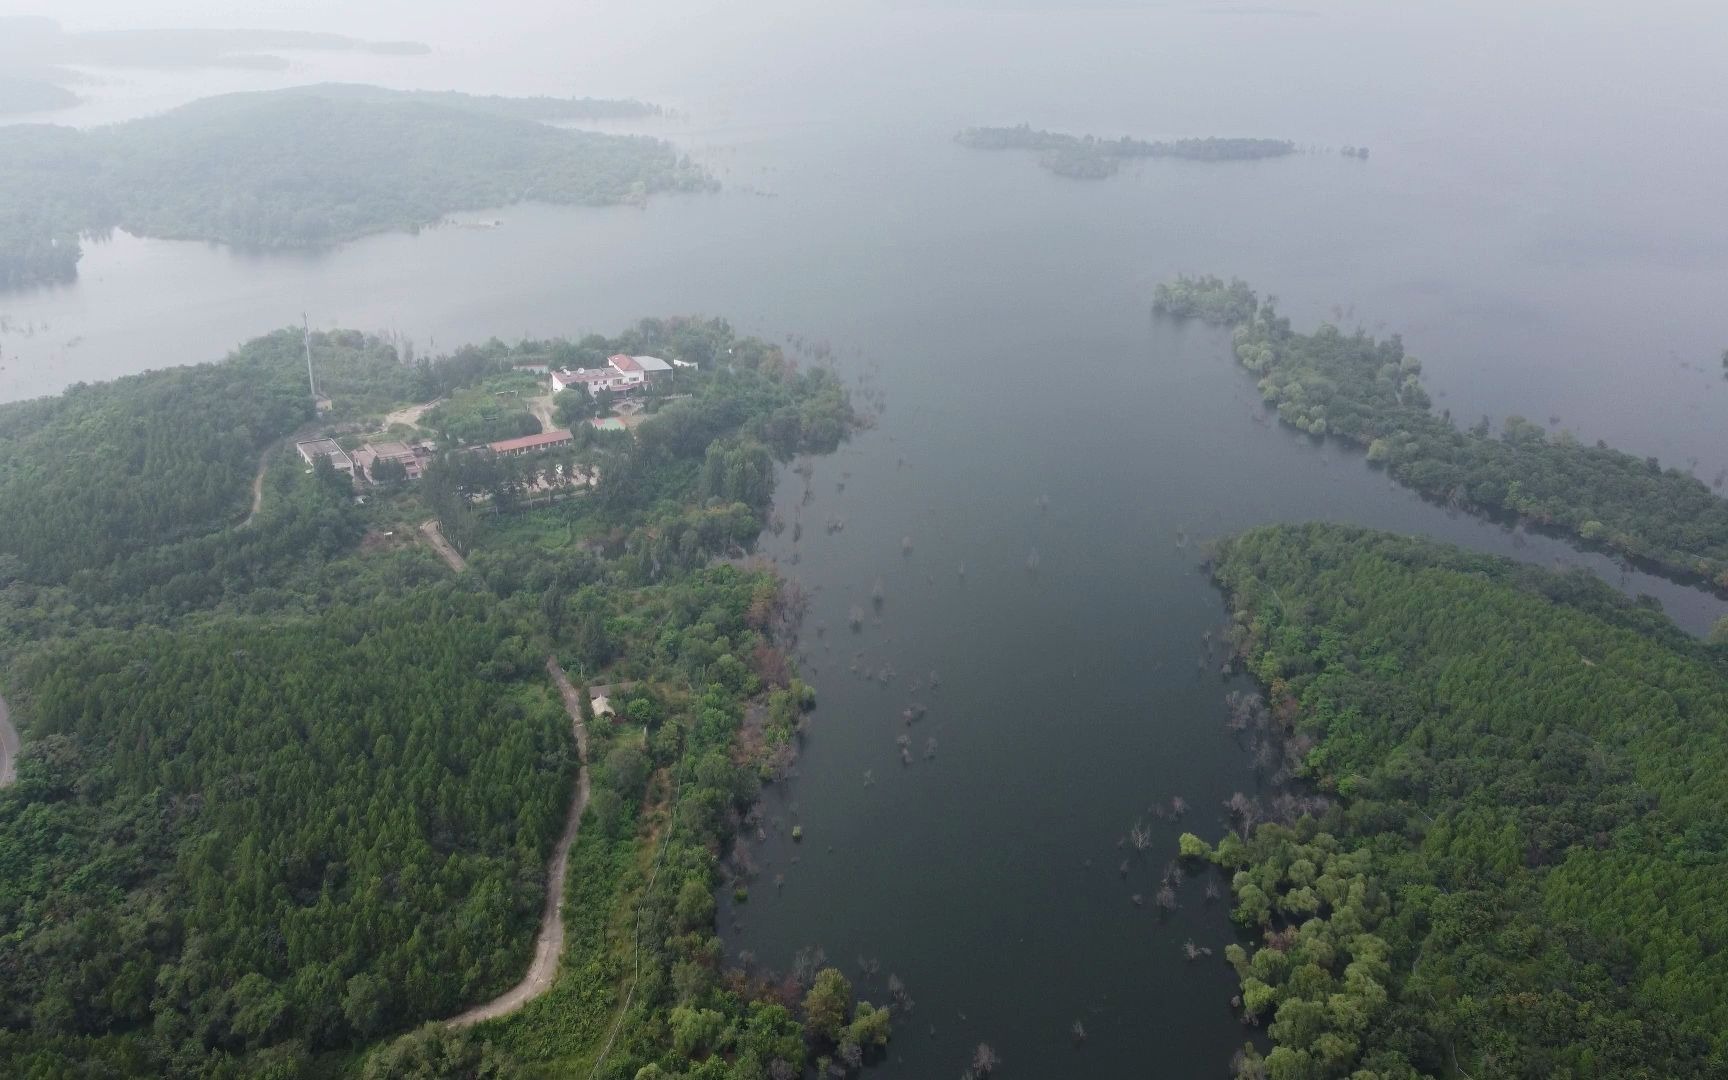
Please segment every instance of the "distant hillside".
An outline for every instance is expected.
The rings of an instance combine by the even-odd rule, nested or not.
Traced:
[[[494,95],[473,95],[452,91],[397,91],[359,84],[322,84],[301,89],[305,92],[327,97],[350,97],[357,100],[380,101],[412,101],[486,114],[548,122],[615,119],[633,119],[659,116],[664,112],[659,106],[633,99],[577,98],[559,98],[547,96],[509,97]]]
[[[1013,127],[976,127],[961,131],[955,141],[970,148],[991,150],[1012,149],[1036,151],[1040,166],[1059,175],[1080,179],[1100,179],[1114,174],[1127,159],[1157,157],[1202,161],[1253,160],[1294,154],[1295,144],[1285,140],[1257,138],[1189,138],[1167,141],[1149,141],[1130,138],[1107,139],[1038,130],[1024,124]]]
[[[37,17],[0,17],[0,63],[47,63],[138,68],[185,68],[218,67],[281,70],[289,65],[276,51],[358,51],[384,55],[424,55],[431,51],[426,44],[402,41],[372,42],[330,33],[270,30],[228,29],[136,29],[82,32],[68,32],[52,19]]]
[[[318,247],[382,231],[416,229],[454,212],[532,200],[580,206],[636,202],[655,192],[700,190],[714,186],[708,174],[660,139],[563,130],[537,121],[641,114],[653,108],[636,102],[476,97],[457,94],[398,93],[369,87],[326,86],[210,98],[158,116],[85,132],[37,124],[0,128],[0,287],[73,279],[82,235],[115,227],[153,237],[209,240],[266,248]]]
[[[65,108],[78,103],[79,97],[69,90],[52,82],[34,78],[21,78],[8,75],[0,77],[0,116],[42,112]]]

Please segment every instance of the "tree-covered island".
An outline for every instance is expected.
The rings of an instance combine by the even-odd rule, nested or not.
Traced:
[[[161,371],[0,408],[0,687],[24,736],[16,783],[0,790],[0,1061],[13,1076],[780,1078],[817,1066],[848,1072],[881,1054],[891,1026],[890,994],[869,1005],[831,968],[772,975],[728,962],[714,933],[715,889],[749,890],[753,871],[732,845],[754,810],[758,789],[786,769],[813,698],[787,658],[798,595],[744,558],[766,521],[778,463],[831,450],[860,422],[840,381],[714,319],[647,320],[618,337],[488,344],[429,359],[364,333],[283,331],[247,344],[221,363]],[[490,450],[446,413],[446,436],[422,425],[441,402],[595,354],[659,356],[682,363],[638,392],[627,431],[586,422],[600,404],[568,389],[552,408],[575,423],[527,451]],[[503,992],[528,968],[551,855],[581,767],[593,782],[564,880],[562,960],[548,990],[519,1010],[465,1029],[438,1023]],[[304,380],[308,347],[326,410],[317,412]],[[571,711],[587,726],[586,763],[578,762]],[[548,664],[576,685],[566,699]]]
[[[1288,155],[1297,151],[1294,143],[1283,140],[1256,138],[1190,138],[1162,141],[1146,141],[1125,136],[1115,139],[1081,136],[1033,129],[1027,123],[1012,127],[976,127],[962,130],[954,141],[969,148],[988,150],[1026,150],[1035,152],[1040,166],[1061,176],[1080,179],[1101,179],[1115,174],[1125,162],[1141,158],[1169,158],[1207,162],[1254,160]]]
[[[1234,351],[1239,362],[1257,377],[1260,393],[1284,423],[1317,436],[1333,435],[1365,449],[1369,460],[1386,468],[1391,476],[1432,500],[1487,515],[1520,519],[1653,566],[1673,575],[1728,590],[1728,503],[1692,474],[1561,432],[1553,435],[1521,416],[1508,417],[1497,434],[1487,418],[1467,429],[1455,427],[1449,412],[1436,414],[1421,381],[1421,362],[1406,353],[1398,335],[1382,340],[1324,325],[1312,333],[1296,332],[1270,297],[1260,301],[1244,282],[1202,275],[1158,285],[1152,305],[1157,312],[1234,327]]]
[[[85,131],[46,125],[0,126],[0,288],[75,278],[83,238],[117,228],[148,237],[207,240],[260,248],[318,247],[382,231],[418,229],[454,212],[533,201],[575,205],[632,204],[658,192],[707,190],[715,185],[710,175],[661,139],[579,131],[542,122],[640,115],[652,106],[590,99],[504,98],[329,85],[209,98],[157,116]]]

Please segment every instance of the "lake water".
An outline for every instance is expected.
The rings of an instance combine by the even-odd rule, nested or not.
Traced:
[[[642,314],[714,312],[753,332],[831,342],[839,368],[887,395],[878,427],[815,467],[810,487],[788,474],[778,501],[789,528],[763,545],[812,595],[803,662],[822,698],[796,779],[769,797],[768,817],[806,829],[801,846],[772,829],[748,903],[723,909],[729,944],[777,967],[818,944],[878,1002],[893,971],[915,999],[882,1076],[956,1076],[980,1039],[995,1045],[1013,1076],[1215,1076],[1245,1033],[1231,1015],[1225,912],[1190,881],[1175,913],[1160,918],[1152,899],[1180,828],[1218,835],[1221,801],[1257,782],[1222,723],[1225,691],[1201,639],[1226,613],[1199,567],[1201,541],[1262,522],[1328,518],[1429,535],[1538,562],[1586,565],[1632,591],[1650,592],[1694,632],[1724,613],[1717,599],[1426,505],[1350,454],[1267,424],[1221,333],[1152,319],[1151,287],[1179,270],[1238,274],[1279,295],[1300,326],[1327,319],[1405,335],[1441,405],[1464,417],[1520,413],[1714,476],[1728,461],[1720,435],[1728,394],[1716,357],[1728,342],[1728,210],[1713,182],[1728,171],[1718,103],[1728,99],[1721,16],[1702,3],[1506,11],[1487,4],[1184,5],[900,2],[833,6],[685,4],[648,14],[609,4],[551,17],[502,4],[492,24],[470,33],[445,7],[384,6],[353,32],[433,41],[429,61],[305,57],[287,75],[129,76],[71,118],[99,123],[196,92],[335,77],[502,92],[633,94],[679,106],[680,116],[636,126],[683,144],[717,171],[727,190],[628,209],[505,208],[500,230],[437,229],[291,257],[121,237],[91,247],[76,286],[0,295],[0,399],[153,367],[215,357],[244,338],[296,321],[399,331],[425,350],[488,337],[612,331]],[[1151,161],[1098,184],[1058,180],[1021,155],[968,152],[950,142],[960,125],[1025,121],[1079,132],[1290,137],[1314,151],[1279,161],[1216,165]],[[1139,819],[1155,829],[1147,856],[1117,846]],[[1193,806],[1183,826],[1147,814],[1176,794]],[[1190,938],[1217,954],[1190,964],[1180,949]],[[1366,163],[1335,153],[1345,143],[1371,147]],[[900,714],[913,701],[930,711],[908,728]],[[1067,1031],[1079,1018],[1092,1036],[1076,1049]],[[850,669],[896,672],[887,688]]]

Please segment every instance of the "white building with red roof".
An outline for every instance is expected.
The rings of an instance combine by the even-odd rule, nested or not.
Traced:
[[[551,372],[552,393],[558,393],[572,386],[583,386],[591,395],[603,390],[616,393],[636,389],[673,370],[672,365],[656,357],[617,354],[608,358],[607,366],[596,368],[559,369]]]

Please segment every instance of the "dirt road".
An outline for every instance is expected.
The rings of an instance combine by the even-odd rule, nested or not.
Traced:
[[[9,708],[4,699],[0,697],[0,789],[9,786],[16,780],[16,761],[20,745],[17,732],[10,719]]]
[[[416,426],[423,415],[439,404],[443,399],[439,398],[428,402],[399,409],[387,414],[384,419],[379,434],[387,433],[395,425]]]
[[[539,422],[543,433],[553,431],[556,427],[553,414],[553,400],[551,394],[528,399],[526,403],[529,409]]]
[[[464,559],[449,543],[441,532],[438,523],[435,519],[421,524],[420,529],[435,550],[453,571],[459,574],[465,571],[467,567]]]
[[[465,1027],[512,1013],[547,991],[553,983],[564,946],[562,909],[569,852],[577,837],[582,815],[589,799],[590,783],[587,765],[587,732],[582,720],[578,694],[554,658],[549,657],[546,666],[558,688],[572,723],[580,761],[575,789],[564,829],[549,865],[546,899],[531,965],[522,981],[498,998],[469,1010],[450,1020],[452,1026]]]
[[[266,448],[262,454],[252,485],[252,500],[249,512],[245,518],[238,527],[243,528],[250,526],[260,511],[262,504],[264,485],[267,469],[271,454],[275,447],[273,445]]]

